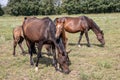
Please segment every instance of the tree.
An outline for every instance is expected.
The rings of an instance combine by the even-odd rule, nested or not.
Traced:
[[[1,17],[4,13],[3,9],[2,8],[0,4],[0,15]]]

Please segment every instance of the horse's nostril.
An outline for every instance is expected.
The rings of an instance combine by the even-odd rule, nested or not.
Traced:
[[[68,70],[64,71],[65,74],[69,74],[70,72],[70,70]]]
[[[102,45],[105,45],[105,42],[103,42]]]

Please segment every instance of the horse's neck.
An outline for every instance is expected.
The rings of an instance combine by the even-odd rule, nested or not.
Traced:
[[[62,31],[62,38],[65,42],[66,39],[66,36],[64,28]]]
[[[100,32],[100,30],[95,27],[97,26],[92,26],[91,30],[95,33],[96,37]]]

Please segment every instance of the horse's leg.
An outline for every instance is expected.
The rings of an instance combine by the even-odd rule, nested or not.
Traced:
[[[17,45],[17,41],[15,40],[14,39],[13,46],[13,56],[15,56],[16,51],[15,50]]]
[[[83,30],[80,34],[80,36],[78,42],[78,47],[81,47],[80,43],[83,35],[84,34]]]
[[[88,44],[87,45],[89,48],[90,46],[90,44],[88,34],[88,30],[86,30],[85,33],[86,39]]]
[[[36,50],[35,43],[33,43],[32,50],[34,54],[37,54]]]
[[[43,44],[43,42],[39,42],[38,47],[37,45],[38,51],[37,58],[35,71],[38,71],[38,67],[39,59],[41,56],[41,52]]]
[[[26,43],[28,47],[28,51],[30,55],[30,64],[33,65],[34,65],[34,62],[32,56],[33,56],[32,51],[32,46],[31,48],[32,44],[31,42],[26,40]]]
[[[23,43],[24,38],[21,37],[19,42],[18,42],[20,49],[21,47],[22,54],[26,53],[25,52],[22,46],[22,41]]]
[[[52,47],[53,57],[53,64],[57,72],[58,69],[57,67],[57,63],[56,54],[55,45],[53,43]]]

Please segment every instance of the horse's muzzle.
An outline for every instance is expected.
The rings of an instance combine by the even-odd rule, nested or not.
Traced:
[[[62,71],[66,74],[69,74],[70,72],[70,70],[69,70]]]
[[[104,42],[101,44],[103,48],[105,46],[105,42]]]

